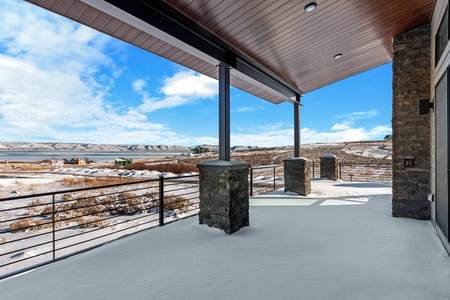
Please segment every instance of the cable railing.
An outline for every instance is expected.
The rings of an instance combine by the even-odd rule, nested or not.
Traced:
[[[113,240],[146,229],[158,226],[197,214],[199,206],[199,192],[198,175],[164,178],[96,187],[88,187],[69,190],[11,197],[0,199],[0,275],[0,279],[62,259],[94,248]]]

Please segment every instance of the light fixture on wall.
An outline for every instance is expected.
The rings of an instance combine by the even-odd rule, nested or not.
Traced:
[[[429,114],[430,113],[430,109],[434,109],[434,102],[430,102],[430,99],[419,99],[419,114],[421,115],[425,114]]]
[[[336,59],[338,59],[342,57],[344,55],[341,53],[337,53],[339,54],[335,54],[334,57]]]
[[[308,4],[304,7],[304,9],[306,12],[310,12],[314,10],[317,6],[317,3],[316,2],[312,2]]]

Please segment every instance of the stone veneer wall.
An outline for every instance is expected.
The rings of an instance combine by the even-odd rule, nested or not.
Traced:
[[[431,40],[431,25],[425,25],[395,37],[393,41],[393,114],[392,122],[393,136],[393,181],[392,216],[397,217],[406,217],[418,219],[430,219],[430,204],[426,196],[430,191],[430,170],[431,166],[430,147],[430,115],[418,115],[419,99],[430,99]]]
[[[215,160],[213,161],[208,161],[198,165],[199,170],[200,188],[200,192],[199,223],[218,228],[229,234],[236,232],[241,228],[249,225],[249,171],[250,165],[238,162]]]

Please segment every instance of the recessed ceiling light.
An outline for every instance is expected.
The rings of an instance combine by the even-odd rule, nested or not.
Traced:
[[[314,10],[317,6],[317,3],[316,2],[312,2],[308,4],[304,7],[304,9],[306,12],[310,12]]]
[[[333,58],[337,59],[341,58],[343,56],[342,53],[339,53],[333,56],[335,57]]]

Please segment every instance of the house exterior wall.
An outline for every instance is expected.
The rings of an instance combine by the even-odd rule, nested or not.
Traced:
[[[431,158],[430,115],[418,115],[419,99],[430,99],[431,50],[431,25],[428,24],[395,37],[393,41],[393,109],[392,127],[393,131],[393,183],[392,216],[397,217],[405,217],[419,219],[430,219],[430,203],[428,199],[431,183]]]

